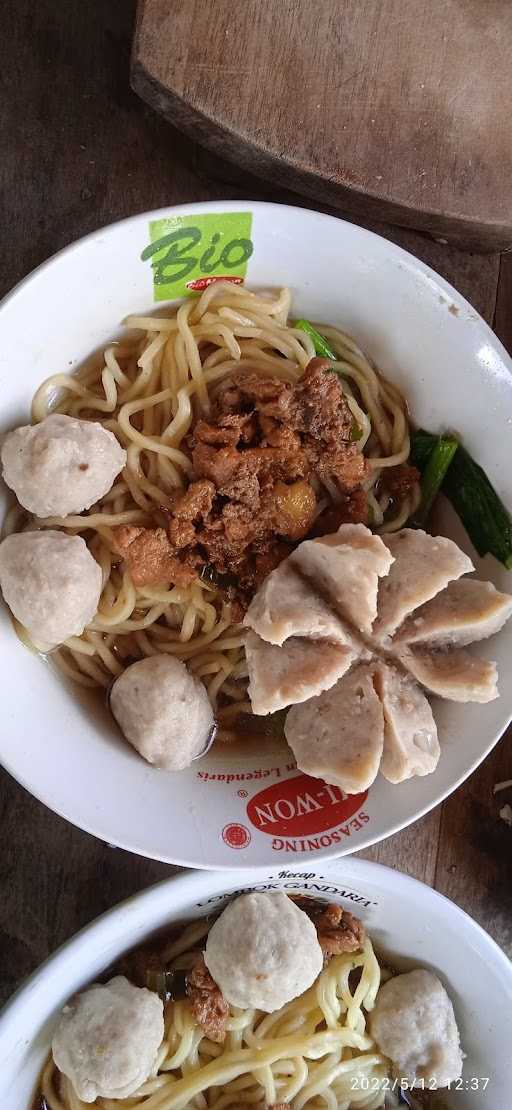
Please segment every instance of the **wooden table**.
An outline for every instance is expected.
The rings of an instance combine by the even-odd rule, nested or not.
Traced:
[[[74,239],[102,225],[136,212],[171,204],[215,198],[259,198],[303,203],[291,194],[275,191],[203,153],[142,104],[129,87],[128,78],[134,7],[132,0],[102,0],[101,5],[72,0],[56,5],[53,0],[4,0],[0,66],[2,88],[0,188],[4,212],[0,245],[0,293],[6,292],[33,267]],[[0,773],[0,1000],[7,998],[20,981],[66,938],[121,899],[172,873],[172,868],[112,848],[74,828],[36,802],[5,773]],[[465,785],[442,806],[410,828],[364,854],[432,884],[474,916],[502,946],[512,952],[512,830],[497,816],[505,795],[493,796],[493,784],[512,777],[511,743],[504,741]],[[439,244],[417,234],[370,225],[424,259],[462,291],[512,348],[512,258],[508,255],[473,256]],[[66,310],[64,304],[55,306],[55,319]]]
[[[510,117],[508,52],[502,48],[512,34],[512,6],[501,0],[428,0],[383,0],[242,0],[139,0],[131,82],[142,97],[182,130],[251,172],[322,202],[344,206],[358,220],[362,215],[431,233],[478,250],[503,250],[512,244],[512,218]]]

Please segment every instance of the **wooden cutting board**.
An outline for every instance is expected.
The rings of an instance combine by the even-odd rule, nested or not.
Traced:
[[[263,177],[358,216],[415,227],[474,249],[494,250],[512,245],[512,83],[509,53],[512,40],[512,0],[140,0],[132,63],[132,84],[139,94],[177,126],[214,151]]]

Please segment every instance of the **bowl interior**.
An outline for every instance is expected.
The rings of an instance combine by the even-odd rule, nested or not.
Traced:
[[[277,868],[256,877],[245,871],[234,874],[197,873],[165,881],[107,913],[69,942],[33,976],[0,1015],[0,1095],[11,1110],[28,1110],[39,1072],[49,1049],[55,1018],[67,998],[90,982],[125,951],[150,937],[153,932],[173,922],[205,915],[235,893],[251,889],[305,893],[343,905],[362,919],[380,956],[386,957],[402,971],[421,965],[437,972],[452,998],[466,1058],[463,1071],[464,1094],[452,1093],[449,1105],[464,1106],[466,1110],[482,1110],[489,1106],[505,1110],[512,1080],[512,1062],[507,1048],[512,1000],[512,968],[503,953],[472,920],[446,899],[416,881],[388,869],[363,861],[346,859],[324,864],[319,872],[312,865],[299,874]],[[472,1078],[480,1082],[472,1088]]]
[[[197,226],[205,240],[227,219],[228,234],[249,236],[254,250],[244,266],[249,287],[291,286],[294,313],[340,325],[353,334],[387,375],[405,391],[414,421],[432,430],[455,429],[486,470],[507,504],[512,504],[512,474],[508,460],[512,414],[512,380],[509,358],[481,317],[442,279],[397,246],[350,224],[305,210],[246,202],[239,205],[214,203],[142,215],[95,233],[61,253],[21,284],[0,308],[3,341],[0,352],[2,431],[28,419],[31,395],[50,373],[70,371],[117,333],[127,313],[154,310],[156,300],[182,291],[178,283],[153,287],[153,273],[145,247],[164,229]],[[379,777],[368,794],[347,799],[298,773],[286,746],[268,741],[212,750],[208,757],[176,776],[147,766],[117,735],[101,702],[60,679],[45,661],[29,653],[13,634],[7,611],[0,609],[0,648],[10,660],[9,681],[4,692],[0,759],[13,775],[52,809],[105,840],[154,858],[201,867],[272,866],[276,860],[308,860],[351,852],[393,833],[428,810],[465,778],[490,749],[512,716],[512,626],[483,648],[498,661],[501,677],[501,699],[483,707],[440,703],[435,707],[443,753],[435,774],[394,787]],[[439,527],[475,556],[456,518],[445,507]],[[493,559],[476,560],[477,572],[505,588],[507,575]]]

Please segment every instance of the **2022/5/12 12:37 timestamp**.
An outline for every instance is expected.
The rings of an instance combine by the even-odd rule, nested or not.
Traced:
[[[379,1091],[388,1090],[397,1092],[401,1090],[435,1091],[439,1090],[434,1080],[417,1079],[413,1085],[407,1077],[386,1078],[358,1076],[351,1079],[351,1090]],[[490,1077],[482,1077],[470,1076],[468,1077],[461,1077],[447,1084],[442,1090],[451,1091],[485,1091],[490,1083]]]

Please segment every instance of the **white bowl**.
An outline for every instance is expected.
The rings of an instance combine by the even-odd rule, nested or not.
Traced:
[[[151,309],[154,295],[150,262],[140,258],[150,238],[150,223],[159,219],[198,225],[207,245],[212,231],[203,221],[242,211],[250,215],[228,226],[228,237],[247,236],[250,216],[254,249],[246,270],[249,286],[290,285],[296,314],[341,325],[354,334],[387,375],[405,390],[415,422],[432,430],[455,429],[489,475],[507,504],[512,505],[510,450],[512,418],[512,363],[496,337],[466,301],[432,270],[390,242],[345,222],[306,210],[261,203],[214,202],[137,216],[91,235],[56,256],[19,285],[0,307],[0,384],[3,429],[28,420],[31,395],[51,372],[70,370],[117,332],[125,315]],[[177,776],[153,769],[119,739],[98,702],[59,679],[45,662],[30,653],[17,641],[5,610],[0,613],[0,648],[10,680],[3,687],[0,757],[5,767],[30,791],[61,815],[102,839],[147,856],[198,867],[233,868],[333,856],[359,850],[409,824],[446,797],[486,756],[512,716],[512,625],[482,649],[499,663],[501,698],[486,706],[467,706],[440,702],[436,707],[443,753],[435,774],[394,786],[379,777],[367,796],[340,801],[319,782],[297,774],[289,750],[265,742],[257,753],[253,745],[243,754],[217,750]],[[512,578],[490,556],[476,567],[503,588]],[[468,541],[453,517],[447,517],[446,530],[468,547]],[[177,284],[162,292],[170,296],[181,291]]]
[[[455,1105],[470,1110],[509,1110],[512,1085],[512,1058],[510,1052],[510,1017],[512,1010],[512,965],[491,938],[454,904],[422,884],[395,871],[366,861],[345,859],[328,863],[318,872],[309,867],[303,874],[277,869],[255,876],[246,870],[232,874],[194,873],[164,881],[107,913],[68,942],[29,979],[0,1015],[0,1104],[12,1110],[29,1110],[31,1097],[49,1047],[57,1013],[68,998],[91,981],[126,950],[144,941],[152,932],[171,922],[202,916],[219,906],[225,897],[246,890],[280,890],[306,893],[341,904],[361,918],[379,952],[385,954],[400,971],[425,966],[439,974],[453,1002],[463,1048],[466,1053],[460,1090],[464,1093],[451,1096]]]

